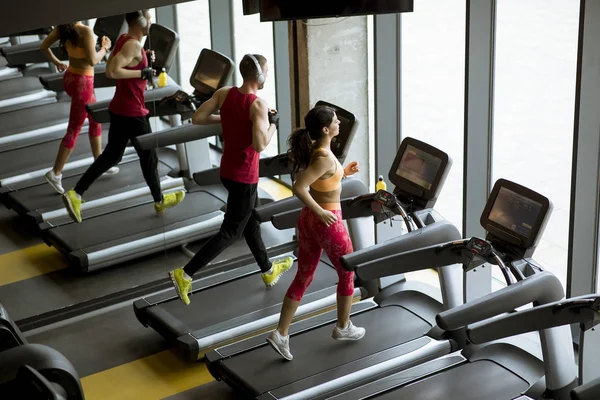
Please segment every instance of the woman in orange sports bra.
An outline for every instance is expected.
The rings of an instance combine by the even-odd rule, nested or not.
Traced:
[[[358,172],[358,162],[352,162],[344,169],[330,149],[331,140],[339,134],[339,121],[334,110],[325,106],[317,106],[309,111],[305,118],[305,128],[295,131],[288,139],[290,158],[292,162],[293,189],[295,194],[305,205],[298,218],[298,271],[285,296],[278,326],[267,338],[267,342],[285,359],[292,360],[293,356],[290,351],[288,331],[292,320],[302,298],[312,280],[320,259],[323,249],[335,267],[338,275],[337,298],[337,325],[333,328],[332,337],[336,340],[359,340],[365,335],[365,329],[353,325],[349,318],[354,288],[354,273],[343,269],[339,261],[341,257],[353,251],[351,240],[342,219],[340,199],[342,178]]]
[[[46,173],[45,177],[49,184],[59,193],[65,193],[62,184],[62,171],[71,154],[86,118],[89,119],[88,137],[94,158],[98,157],[102,151],[101,142],[102,126],[88,116],[85,106],[96,101],[94,93],[94,67],[107,53],[111,46],[111,41],[106,37],[102,37],[101,50],[95,51],[95,37],[92,29],[80,23],[57,25],[41,44],[41,50],[48,60],[55,65],[61,72],[66,70],[63,79],[63,84],[65,91],[71,98],[70,116],[66,134],[61,142],[53,168]],[[58,40],[69,56],[69,66],[57,59],[50,48]],[[109,172],[114,173],[119,172],[116,168]]]

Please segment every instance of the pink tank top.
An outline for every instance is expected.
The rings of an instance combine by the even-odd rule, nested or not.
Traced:
[[[242,94],[236,86],[230,89],[224,102],[220,109],[221,122],[224,141],[223,155],[221,159],[221,165],[220,172],[222,177],[237,182],[247,184],[253,184],[258,183],[259,173],[259,162],[260,154],[253,149],[252,144],[252,122],[249,115],[252,103],[256,100],[257,96],[253,94]]]
[[[131,79],[116,79],[116,88],[114,96],[109,106],[110,111],[118,115],[132,117],[146,116],[149,112],[145,105],[145,93],[147,82],[145,79],[137,78]],[[117,40],[113,51],[115,55],[120,51],[125,43],[129,40],[136,40],[136,39],[123,33]],[[148,66],[148,59],[143,48],[141,52],[142,60],[136,67],[124,67],[128,70],[141,70]]]

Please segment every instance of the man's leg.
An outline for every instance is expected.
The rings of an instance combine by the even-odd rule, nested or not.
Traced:
[[[140,166],[145,180],[150,190],[155,203],[154,205],[157,213],[161,213],[166,209],[174,206],[180,203],[186,195],[183,189],[163,196],[160,184],[160,178],[158,172],[158,157],[155,149],[145,150],[135,148],[140,160]],[[130,138],[132,139],[138,136],[153,132],[148,117],[136,117],[137,129],[130,131]]]
[[[228,191],[227,208],[223,222],[218,233],[208,240],[184,268],[180,268],[170,272],[169,274],[174,284],[181,299],[185,304],[189,304],[189,299],[187,293],[191,285],[191,277],[199,270],[204,267],[215,258],[223,251],[241,237],[253,209],[255,198],[251,186],[222,178],[222,182]]]
[[[269,259],[261,234],[260,225],[253,215],[251,209],[249,218],[243,233],[247,244],[251,251],[261,270],[263,281],[267,287],[274,286],[279,280],[282,275],[290,269],[293,264],[293,257],[286,257],[276,260],[273,264]],[[258,196],[257,189],[257,185],[253,185],[254,197],[253,203],[256,204]]]
[[[63,200],[71,217],[77,222],[81,222],[81,215],[80,211],[81,203],[81,198],[85,192],[94,182],[97,179],[109,169],[120,162],[128,142],[128,137],[127,132],[132,128],[131,119],[127,117],[120,116],[110,113],[110,125],[108,137],[108,142],[103,152],[86,171],[77,183],[75,187],[66,192],[63,196]]]

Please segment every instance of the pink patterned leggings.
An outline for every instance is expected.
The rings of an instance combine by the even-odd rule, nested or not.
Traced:
[[[74,148],[76,142],[86,118],[89,118],[89,136],[94,137],[101,136],[102,132],[101,125],[94,120],[89,116],[85,107],[88,104],[96,102],[94,91],[94,76],[79,75],[67,70],[64,75],[63,80],[63,84],[65,91],[71,98],[70,116],[67,131],[62,141],[62,145],[69,149]]]
[[[337,293],[341,296],[349,296],[353,294],[354,288],[354,273],[343,269],[339,260],[343,256],[353,251],[352,244],[346,228],[343,222],[341,210],[331,211],[339,218],[335,223],[328,227],[308,208],[304,207],[299,215],[298,224],[298,269],[295,277],[286,294],[288,298],[297,301],[301,300],[306,290],[312,281],[322,253],[323,248],[335,267],[338,275]]]

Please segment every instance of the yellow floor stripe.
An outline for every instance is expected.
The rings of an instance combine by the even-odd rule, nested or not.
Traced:
[[[40,244],[28,248],[0,255],[0,286],[6,285],[62,269],[67,267],[67,263],[60,253],[55,248],[47,246],[46,244]]]
[[[204,363],[191,363],[184,359],[173,351],[166,351],[83,378],[82,383],[86,400],[109,400],[113,399],[126,400],[159,400],[205,384],[213,380]]]

